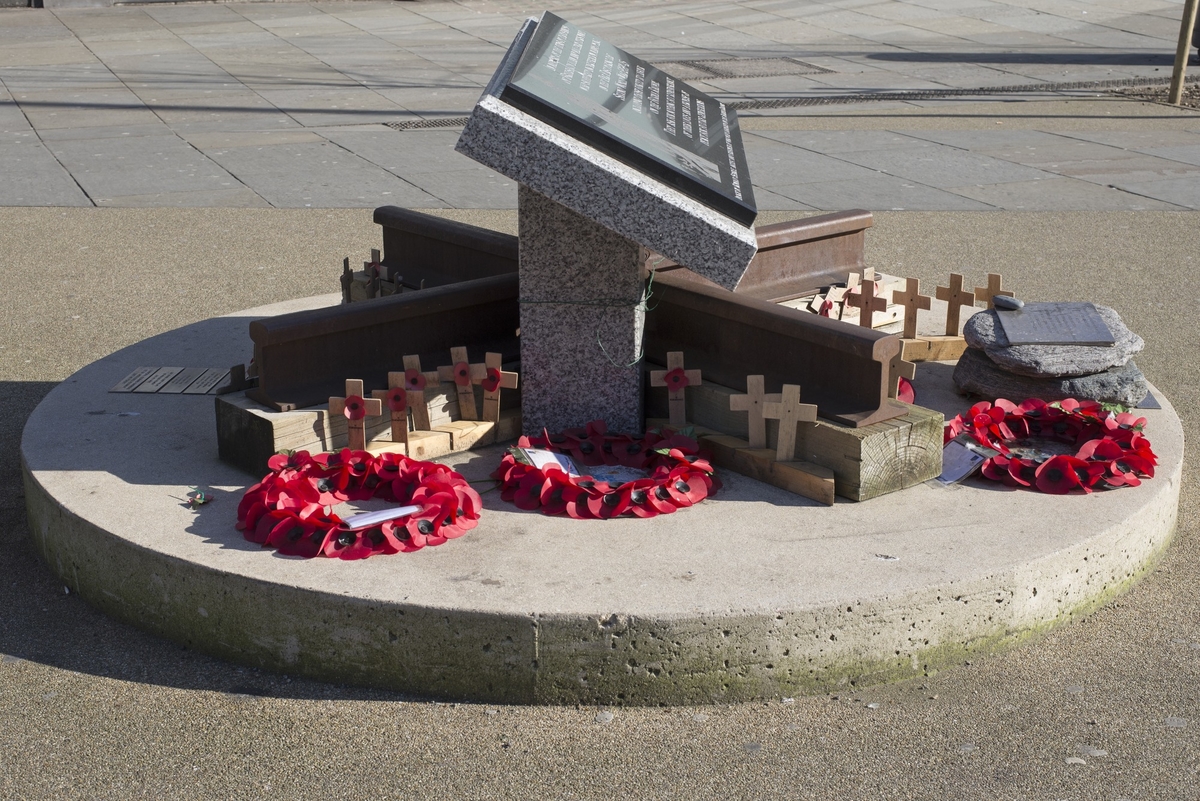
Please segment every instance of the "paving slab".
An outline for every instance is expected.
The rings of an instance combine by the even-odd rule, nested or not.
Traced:
[[[948,187],[946,191],[985,203],[992,207],[1021,211],[1050,211],[1069,205],[1072,209],[1096,211],[1119,210],[1182,210],[1188,206],[1123,191],[1119,188],[1063,177],[1029,182],[1010,182],[998,184]]]
[[[212,191],[239,187],[239,182],[219,165],[175,135],[102,139],[94,141],[80,140],[59,140],[46,144],[53,154],[70,172],[94,200],[165,192]]]
[[[91,201],[51,152],[39,141],[23,142],[0,142],[0,173],[5,177],[0,183],[0,205],[11,206],[92,206]]]

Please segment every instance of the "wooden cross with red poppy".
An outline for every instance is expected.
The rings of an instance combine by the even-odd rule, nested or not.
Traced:
[[[963,289],[963,278],[961,274],[951,273],[948,287],[937,286],[935,294],[937,299],[946,301],[948,305],[946,323],[946,336],[959,336],[961,306],[974,306],[976,298],[974,293],[967,291]]]
[[[487,376],[487,368],[485,363],[469,364],[467,350],[464,346],[450,349],[452,364],[438,367],[438,373],[441,380],[452,381],[456,386],[459,405],[460,419],[471,421],[480,420],[475,401],[473,384],[481,384]]]
[[[915,339],[917,328],[917,310],[929,310],[931,306],[931,297],[919,294],[919,280],[911,277],[906,279],[906,288],[903,292],[899,290],[893,290],[893,302],[904,306],[904,324],[903,337],[907,339]]]
[[[518,385],[518,373],[502,371],[502,354],[489,352],[485,354],[486,377],[480,382],[484,391],[482,420],[499,423],[501,389],[515,389]]]
[[[364,388],[362,380],[348,378],[345,382],[345,397],[329,397],[329,411],[330,415],[343,414],[347,419],[348,447],[352,450],[365,450],[366,442],[364,418],[368,416],[379,416],[383,413],[380,399],[363,397]]]
[[[769,402],[778,403],[783,399],[781,393],[765,393],[764,375],[752,375],[747,377],[747,395],[730,395],[730,410],[748,412],[748,441],[751,448],[761,449],[766,447],[766,427],[763,409],[764,404]]]
[[[440,380],[438,371],[422,372],[420,357],[416,355],[407,355],[402,358],[405,369],[404,376],[404,383],[408,404],[412,410],[413,428],[417,431],[430,431],[431,427],[427,402],[424,395],[426,388],[439,386]]]
[[[1002,289],[1002,274],[988,273],[988,285],[985,287],[976,287],[974,292],[975,300],[985,302],[987,309],[994,309],[994,304],[993,299],[995,296],[1014,297],[1014,293],[1010,291]]]
[[[845,298],[845,303],[860,310],[860,325],[871,328],[873,313],[886,311],[887,306],[885,298],[875,296],[875,283],[873,279],[864,280],[858,292],[852,294],[848,292]]]
[[[800,403],[800,385],[784,384],[780,402],[767,402],[763,404],[763,416],[770,419],[779,419],[779,425],[776,456],[778,461],[785,462],[794,461],[795,457],[797,425],[801,422],[816,423],[817,405]]]
[[[391,415],[391,432],[392,442],[408,444],[408,411],[407,392],[405,386],[406,373],[402,372],[388,372],[388,390],[373,390],[372,396],[387,406]]]
[[[686,387],[693,384],[698,385],[702,384],[701,371],[696,369],[685,370],[683,351],[667,352],[667,370],[650,371],[651,386],[669,388],[669,421],[671,426],[682,429],[686,424],[686,406],[685,391]]]
[[[899,380],[902,376],[910,381],[915,378],[915,363],[903,360],[903,350],[901,347],[889,362],[889,398],[897,398],[899,393]]]

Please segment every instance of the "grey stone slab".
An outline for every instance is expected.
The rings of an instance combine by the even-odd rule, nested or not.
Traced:
[[[1039,211],[1178,210],[1180,205],[1143,196],[1111,187],[1067,177],[1053,177],[1038,181],[1014,182],[977,186],[949,187],[946,191],[988,204],[993,207],[1016,211]]]
[[[279,109],[259,94],[245,89],[232,91],[214,87],[204,92],[169,90],[154,87],[137,89],[137,95],[157,116],[170,125],[193,122],[234,122],[244,118],[252,119],[255,125],[266,127],[291,126],[296,124],[284,110]]]
[[[249,131],[232,131],[206,132],[182,131],[178,134],[193,146],[202,151],[222,149],[234,147],[256,147],[286,144],[319,143],[326,141],[318,132],[302,129],[266,131],[257,130]]]
[[[355,88],[274,90],[261,89],[258,93],[272,105],[307,127],[391,121],[404,108],[372,90],[359,87]]]
[[[752,174],[761,186],[771,187],[801,183],[841,180],[869,180],[877,175],[877,171],[836,158],[796,147],[773,145],[761,141],[747,146],[747,158]]]
[[[361,157],[385,169],[402,175],[412,172],[457,171],[481,169],[477,163],[454,149],[460,134],[460,129],[398,131],[382,125],[335,129],[331,128],[318,128],[314,131]]]
[[[1194,144],[1186,145],[1143,148],[1141,152],[1160,157],[1172,161],[1181,162],[1187,164],[1200,166],[1200,137],[1196,137],[1198,141]]]
[[[102,63],[94,61],[75,64],[10,67],[0,68],[0,79],[9,92],[76,89],[122,89],[122,82]]]
[[[434,197],[392,174],[330,143],[320,144],[284,144],[271,146],[227,148],[207,151],[206,155],[239,178],[241,182],[276,207],[373,207],[381,205],[395,205],[414,208],[435,208],[441,205]]]
[[[61,38],[39,42],[6,44],[0,51],[0,67],[28,67],[58,65],[73,65],[91,63],[97,63],[96,56],[77,40],[70,38]]]
[[[504,103],[489,94],[481,98],[459,140],[457,150],[580,213],[615,232],[671,258],[720,285],[733,289],[741,278],[758,245],[752,230],[630,167]]]
[[[271,206],[268,202],[248,188],[240,187],[231,189],[149,193],[142,195],[116,196],[96,199],[96,205],[106,207],[147,208],[168,207],[187,208],[208,207],[261,208]]]
[[[517,184],[499,173],[468,161],[470,168],[463,170],[446,170],[435,172],[406,172],[397,173],[420,189],[437,198],[440,206],[454,208],[517,208]]]
[[[90,127],[44,128],[37,131],[37,136],[44,142],[51,142],[73,140],[93,140],[150,136],[170,136],[174,133],[168,126],[160,122],[132,125],[117,125]]]
[[[92,202],[49,150],[38,141],[12,143],[0,141],[0,175],[5,176],[0,182],[0,206],[92,206]]]
[[[96,127],[134,125],[151,125],[160,121],[142,102],[136,95],[125,89],[84,90],[72,89],[15,92],[12,96],[35,129]]]
[[[1106,185],[1121,185],[1192,177],[1200,179],[1200,167],[1182,162],[1142,154],[1128,153],[1126,158],[1114,159],[1085,159],[1077,161],[1064,161],[1043,168],[1056,173]]]
[[[994,206],[922,184],[885,175],[878,175],[871,178],[787,185],[771,187],[773,191],[814,208],[831,211],[853,208],[860,208],[875,211],[898,210],[992,210]]]
[[[1139,182],[1115,181],[1114,185],[1126,191],[1186,208],[1191,209],[1200,209],[1200,178],[1188,177]]]
[[[525,433],[554,432],[580,427],[593,420],[603,420],[612,432],[640,433],[644,429],[641,351],[645,312],[643,303],[645,248],[525,186],[519,189],[521,326],[522,417]]]
[[[963,335],[969,347],[980,349],[995,363],[1009,372],[1034,377],[1065,377],[1087,375],[1123,365],[1145,347],[1143,339],[1129,330],[1114,309],[1094,303],[1099,321],[1092,315],[1090,320],[1076,312],[1069,328],[1055,330],[1054,334],[1077,338],[1079,330],[1086,330],[1096,343],[1104,339],[1114,340],[1107,346],[1068,344],[1012,344],[1013,316],[1007,312],[1003,317],[994,310],[983,310],[971,316],[964,325]],[[1047,308],[1047,304],[1026,303],[1023,312]],[[1042,330],[1051,330],[1055,321],[1051,318],[1050,326],[1043,325]],[[1063,307],[1050,305],[1061,316]],[[1036,323],[1025,327],[1036,330]],[[1016,321],[1022,320],[1018,311]]]
[[[120,196],[239,188],[240,182],[214,162],[176,136],[149,136],[145,137],[114,138],[92,141],[68,140],[48,142],[47,146],[95,201]]]
[[[1049,177],[1049,173],[986,156],[967,153],[948,147],[897,149],[879,151],[857,151],[840,155],[847,161],[931,186],[942,188],[967,184],[990,184],[1017,181],[1037,180]]]
[[[864,150],[877,151],[896,149],[909,149],[922,146],[927,131],[849,130],[764,130],[753,128],[747,130],[744,125],[743,134],[748,148],[755,146],[757,137],[774,140],[819,153],[840,153]]]

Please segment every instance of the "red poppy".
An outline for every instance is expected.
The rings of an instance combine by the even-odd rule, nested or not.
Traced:
[[[453,371],[455,384],[462,387],[471,385],[471,377],[469,364],[465,361],[454,364]]]
[[[407,392],[404,387],[393,387],[388,390],[386,397],[386,402],[389,410],[395,413],[404,412],[407,408]]]
[[[915,392],[911,383],[907,378],[900,376],[898,380],[897,399],[902,402],[910,404],[915,404]]]
[[[819,309],[819,315],[825,317],[830,317],[834,305],[833,301],[826,298],[822,302]]]
[[[1081,485],[1080,472],[1087,476],[1087,463],[1075,457],[1062,454],[1051,457],[1037,468],[1034,481],[1039,490],[1051,494],[1064,494]]]
[[[366,405],[364,400],[361,396],[351,395],[344,399],[344,409],[343,413],[347,419],[352,421],[364,419],[366,413]]]
[[[405,371],[405,386],[408,391],[423,391],[426,386],[426,379],[423,373],[419,370],[415,368],[410,368]]]
[[[511,500],[519,509],[530,510],[537,509],[540,505],[540,496],[546,480],[544,473],[535,469],[522,477]]]
[[[294,477],[296,473],[302,470],[308,465],[312,463],[312,459],[306,451],[279,452],[268,459],[268,468],[286,481]]]
[[[667,372],[664,377],[666,385],[670,392],[678,392],[689,386],[689,380],[683,368],[676,368]]]
[[[501,382],[501,374],[498,368],[489,367],[487,370],[487,377],[480,383],[485,392],[492,393],[496,392],[500,388]]]
[[[544,513],[549,515],[566,514],[572,517],[580,517],[579,510],[575,507],[581,500],[586,511],[587,493],[583,488],[577,485],[573,479],[561,470],[549,470],[544,472],[546,479],[542,487],[540,498],[541,505]]]
[[[1030,460],[1018,458],[1011,458],[1008,464],[1008,471],[1009,477],[1014,485],[1029,487],[1034,485],[1036,477],[1037,464]]]
[[[588,510],[594,518],[607,519],[619,516],[628,510],[630,505],[631,483],[615,488],[609,487],[607,491],[599,492],[589,497],[587,501]]]

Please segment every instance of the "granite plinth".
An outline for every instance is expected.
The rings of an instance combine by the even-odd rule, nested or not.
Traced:
[[[1144,349],[1144,341],[1124,324],[1116,311],[1107,306],[1095,305],[1096,310],[1116,340],[1112,346],[1070,345],[1011,345],[994,310],[981,311],[968,319],[963,328],[963,336],[970,347],[983,350],[992,361],[1010,373],[1034,377],[1068,377],[1089,375],[1124,365],[1137,353]]]
[[[966,348],[954,371],[954,381],[959,390],[982,396],[989,399],[1004,398],[1018,402],[1027,398],[1040,398],[1047,401],[1069,398],[1084,399],[1135,406],[1144,399],[1148,391],[1148,385],[1143,374],[1131,360],[1120,366],[1088,375],[1031,377],[1011,372],[992,361],[986,353],[976,348]]]
[[[180,354],[203,352],[218,365],[244,357],[249,320],[338,301],[330,296],[252,310],[192,325],[125,348],[79,371],[50,392],[30,417],[20,446],[32,540],[51,570],[90,604],[122,620],[206,653],[271,670],[449,698],[512,703],[682,704],[778,697],[919,676],[1021,641],[1087,612],[1125,590],[1149,568],[1170,541],[1177,515],[1183,448],[1182,424],[1164,396],[1161,410],[1142,410],[1159,463],[1155,477],[1136,488],[1062,497],[1019,491],[988,483],[948,490],[922,485],[863,503],[826,507],[737,474],[725,473],[723,490],[697,507],[649,520],[576,521],[523,512],[487,493],[481,524],[461,539],[412,554],[350,562],[285,558],[247,542],[233,527],[239,496],[255,478],[218,461],[210,397],[110,394],[106,390],[139,365],[181,363]],[[948,365],[925,363],[914,381],[921,403],[953,416],[967,406],[952,390]],[[447,460],[473,480],[487,476],[504,452],[500,446]],[[192,511],[182,500],[198,484],[215,500]]]
[[[455,149],[622,236],[671,259],[727,289],[735,290],[758,247],[753,228],[742,225],[671,187],[589,146],[487,93],[477,103]]]
[[[643,422],[642,370],[639,362],[646,309],[643,302],[646,249],[521,184],[518,192],[522,412],[525,432],[559,431],[602,418],[611,431],[640,433]]]

